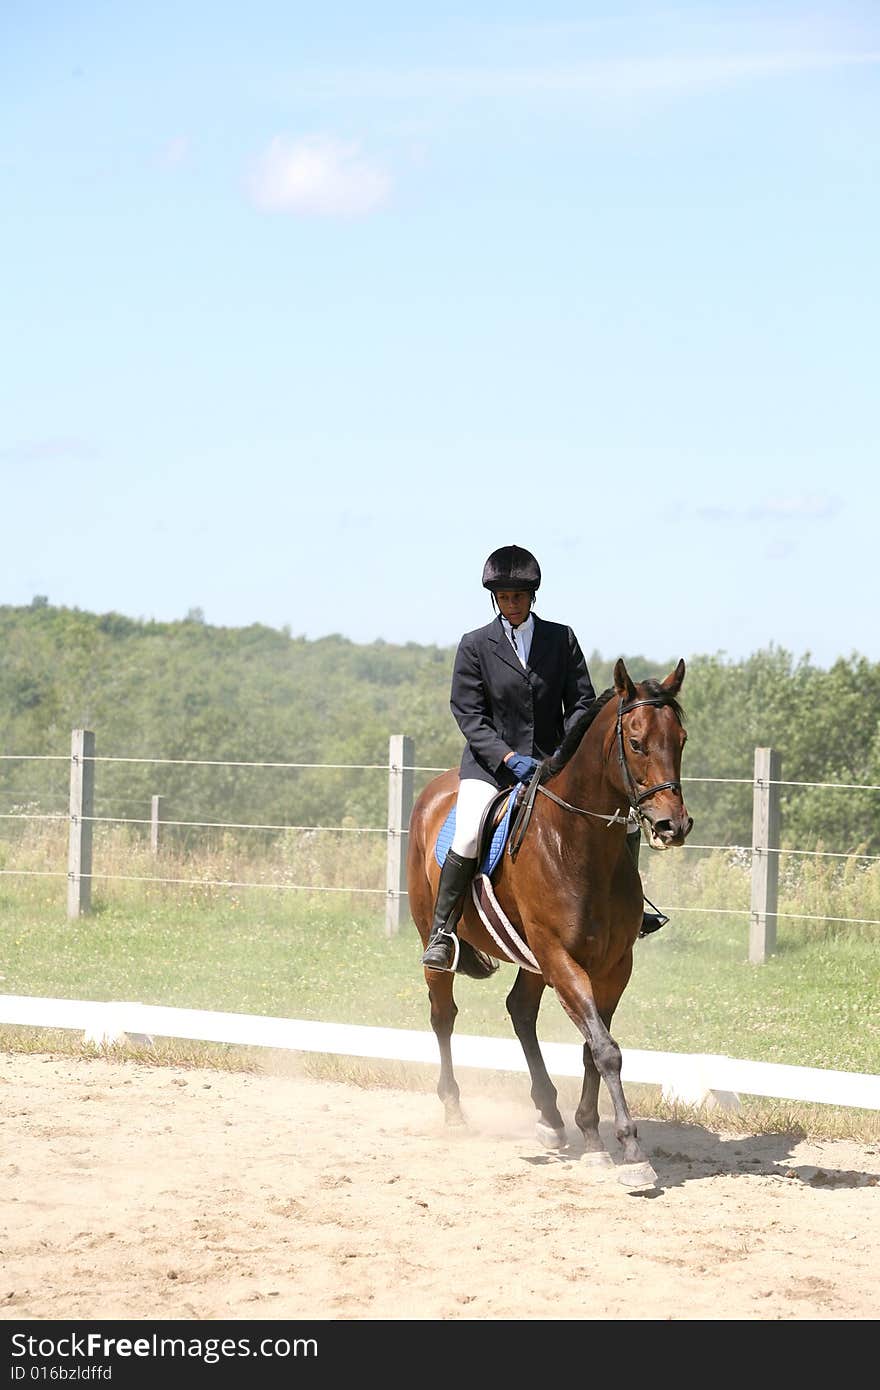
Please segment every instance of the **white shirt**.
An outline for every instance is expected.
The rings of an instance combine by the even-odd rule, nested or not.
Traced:
[[[530,613],[527,619],[517,628],[513,628],[506,618],[501,615],[501,621],[506,637],[510,640],[523,667],[527,667],[534,627],[533,613]]]

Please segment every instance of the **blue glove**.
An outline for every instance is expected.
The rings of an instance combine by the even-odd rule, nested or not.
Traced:
[[[507,760],[505,765],[518,781],[528,782],[538,766],[537,760],[527,755],[516,754]]]

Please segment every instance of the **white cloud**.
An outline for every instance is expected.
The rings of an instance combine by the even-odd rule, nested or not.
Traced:
[[[768,499],[760,506],[751,508],[748,514],[750,518],[790,520],[830,518],[839,510],[839,503],[837,499],[824,495],[795,495]]]
[[[183,135],[177,135],[165,142],[160,155],[161,163],[167,167],[173,167],[181,165],[188,157],[190,145],[189,137]]]
[[[77,461],[89,461],[97,457],[97,451],[91,442],[75,437],[54,437],[26,440],[0,447],[0,461],[8,461],[18,463],[33,463],[52,462],[63,459]]]
[[[386,171],[361,156],[358,144],[323,135],[314,135],[291,140],[277,135],[257,163],[250,181],[251,196],[257,207],[267,212],[288,212],[304,216],[348,217],[368,215],[387,202],[392,180]]]
[[[827,495],[809,494],[801,494],[769,498],[742,508],[723,505],[709,505],[697,508],[696,513],[701,520],[713,522],[812,521],[828,520],[840,510],[840,500]]]
[[[695,88],[724,86],[744,81],[860,65],[878,65],[880,53],[789,52],[718,55],[660,56],[583,63],[570,68],[521,75],[521,80],[540,87],[601,92],[620,95],[636,92],[684,91]]]
[[[330,70],[304,75],[297,83],[297,90],[314,98],[409,99],[430,94],[433,98],[495,100],[519,97],[547,98],[557,96],[606,100],[630,99],[640,95],[668,95],[723,88],[746,82],[787,78],[794,75],[856,67],[880,65],[880,50],[853,51],[787,50],[734,53],[666,54],[620,57],[607,56],[584,60],[476,67],[412,67],[407,70],[385,69]]]

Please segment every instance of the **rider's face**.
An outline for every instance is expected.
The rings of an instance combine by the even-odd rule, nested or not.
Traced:
[[[516,627],[526,620],[530,610],[533,597],[531,591],[522,589],[516,590],[496,590],[495,597],[499,610],[512,626]]]

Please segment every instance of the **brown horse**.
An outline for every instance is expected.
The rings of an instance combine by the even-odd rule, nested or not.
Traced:
[[[608,1028],[631,975],[634,945],[642,924],[643,894],[635,860],[626,847],[626,813],[633,808],[649,845],[658,850],[682,845],[693,824],[683,802],[679,770],[685,738],[682,710],[676,699],[686,673],[683,660],[664,681],[648,680],[634,685],[621,658],[614,667],[614,683],[569,731],[556,755],[543,765],[532,816],[515,859],[505,852],[492,880],[497,901],[532,952],[541,973],[520,968],[505,1004],[527,1060],[540,1140],[549,1148],[565,1147],[565,1126],[557,1105],[557,1094],[542,1057],[535,1027],[542,995],[548,984],[585,1039],[583,1088],[575,1119],[584,1139],[586,1162],[611,1163],[599,1134],[598,1093],[602,1078],[610,1094],[622,1157],[617,1176],[631,1189],[655,1184],[656,1176],[643,1151],[621,1086],[621,1053]],[[408,853],[409,906],[424,944],[428,941],[439,874],[433,847],[457,794],[458,773],[450,770],[433,779],[418,797],[411,817]],[[439,1044],[441,1067],[438,1090],[449,1123],[461,1123],[460,1095],[452,1067],[451,1039],[457,1010],[453,997],[454,973],[425,969],[433,1028]],[[458,930],[461,941],[490,956],[503,958],[468,894]]]

